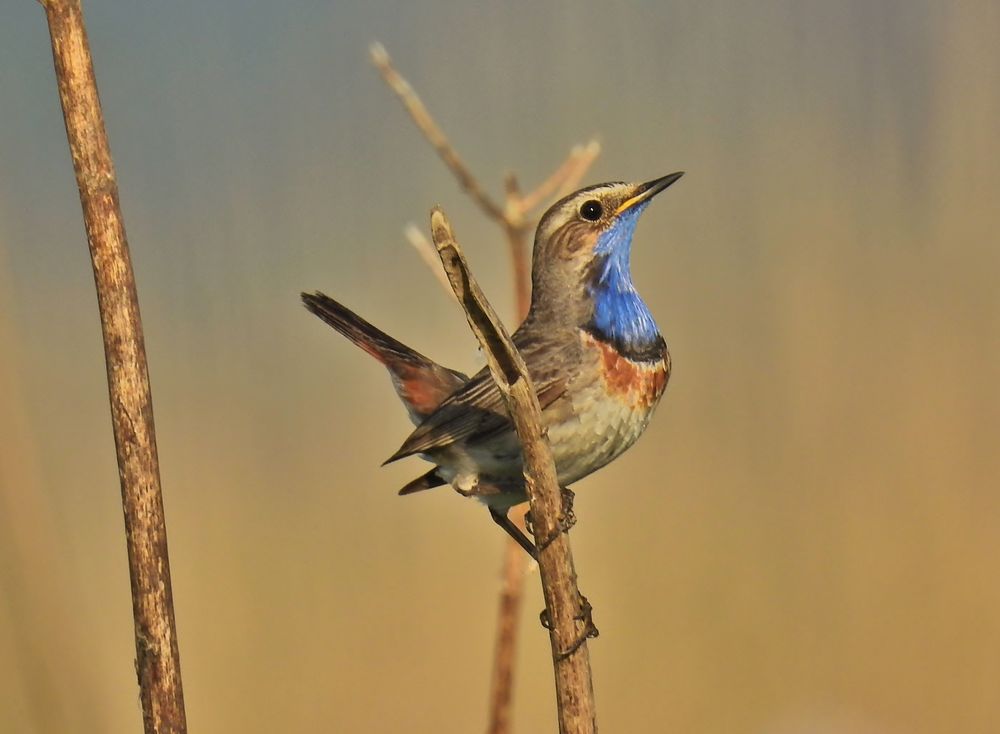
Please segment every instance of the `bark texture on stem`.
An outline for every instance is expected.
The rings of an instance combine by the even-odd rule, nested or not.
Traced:
[[[133,273],[119,201],[119,196],[79,0],[43,0],[51,37],[55,69],[70,149],[79,190],[95,278],[104,343],[113,428],[121,484],[135,626],[136,666],[146,734],[184,734],[186,726],[154,426],[144,342]]]
[[[380,43],[373,43],[369,50],[371,60],[387,85],[402,103],[419,131],[436,151],[458,182],[486,215],[501,227],[507,241],[513,270],[515,298],[518,321],[523,320],[529,310],[531,289],[530,274],[529,239],[537,221],[533,212],[544,204],[574,191],[602,149],[597,139],[573,147],[565,161],[544,181],[529,193],[522,193],[518,178],[511,172],[505,179],[505,199],[502,207],[486,193],[485,188],[461,159],[443,131],[410,84],[395,67],[386,49]],[[510,730],[517,636],[527,559],[519,545],[508,537],[504,552],[488,725],[488,734],[508,734]],[[450,285],[440,269],[434,249],[413,224],[407,228],[406,236],[425,262],[433,261],[432,271],[451,295]],[[525,509],[517,506],[509,514],[510,519],[523,530]]]
[[[563,499],[550,449],[542,428],[540,407],[525,364],[471,273],[443,212],[436,207],[431,214],[432,237],[452,286],[483,349],[492,375],[503,397],[521,443],[525,466],[525,478],[536,541],[539,549],[539,564],[555,674],[559,728],[561,734],[582,734],[596,731],[596,717],[587,637],[592,631],[587,604],[579,592],[568,536],[560,527]]]

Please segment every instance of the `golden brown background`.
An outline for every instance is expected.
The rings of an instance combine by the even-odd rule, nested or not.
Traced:
[[[420,469],[417,459],[379,469],[409,427],[377,365],[300,308],[298,290],[322,288],[429,355],[466,370],[478,360],[465,322],[403,241],[402,225],[444,204],[486,289],[506,314],[513,305],[501,236],[462,195],[366,61],[366,43],[382,39],[476,171],[498,193],[503,170],[516,168],[529,188],[561,160],[572,144],[599,133],[605,150],[587,181],[647,179],[683,168],[689,175],[648,210],[636,236],[635,277],[670,343],[676,371],[658,415],[637,447],[614,465],[578,485],[576,559],[602,635],[592,646],[600,721],[605,732],[915,733],[1000,732],[1000,216],[1000,6],[995,1],[520,3],[485,8],[473,3],[194,2],[132,3],[92,0],[85,7],[137,273],[153,382],[187,706],[192,732],[480,732],[484,726],[502,535],[480,507],[445,490],[403,500],[394,491]],[[41,9],[27,0],[0,9],[0,732],[132,732],[140,730],[127,570],[95,298]],[[516,698],[517,732],[553,731],[552,685],[536,575],[529,578]]]

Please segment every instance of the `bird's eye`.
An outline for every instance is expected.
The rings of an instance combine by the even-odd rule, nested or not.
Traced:
[[[589,221],[596,221],[600,219],[603,213],[603,208],[600,202],[596,200],[588,200],[580,207],[580,216]]]

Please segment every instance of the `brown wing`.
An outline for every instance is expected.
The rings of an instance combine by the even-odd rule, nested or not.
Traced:
[[[475,443],[501,432],[513,429],[500,393],[487,369],[483,368],[458,390],[447,398],[413,432],[402,445],[385,463],[446,446],[459,441]],[[551,338],[535,340],[529,335],[515,335],[515,340],[528,366],[540,404],[543,410],[562,395],[579,362],[578,345],[573,339],[557,340]]]

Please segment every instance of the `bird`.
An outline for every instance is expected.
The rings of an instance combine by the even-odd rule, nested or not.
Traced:
[[[559,485],[571,500],[570,485],[613,461],[635,443],[646,428],[664,392],[671,373],[671,359],[665,339],[634,284],[631,269],[632,242],[639,217],[654,198],[684,175],[681,171],[643,183],[612,182],[585,187],[555,202],[540,219],[535,233],[531,273],[532,290],[529,311],[511,338],[526,362],[541,407],[542,422],[553,454]],[[508,518],[509,509],[527,500],[520,445],[498,389],[486,367],[471,376],[441,365],[377,328],[321,291],[300,294],[305,307],[387,368],[397,394],[416,427],[384,464],[419,455],[434,466],[398,491],[402,496],[445,485],[486,504],[494,521],[536,559],[539,548]]]

